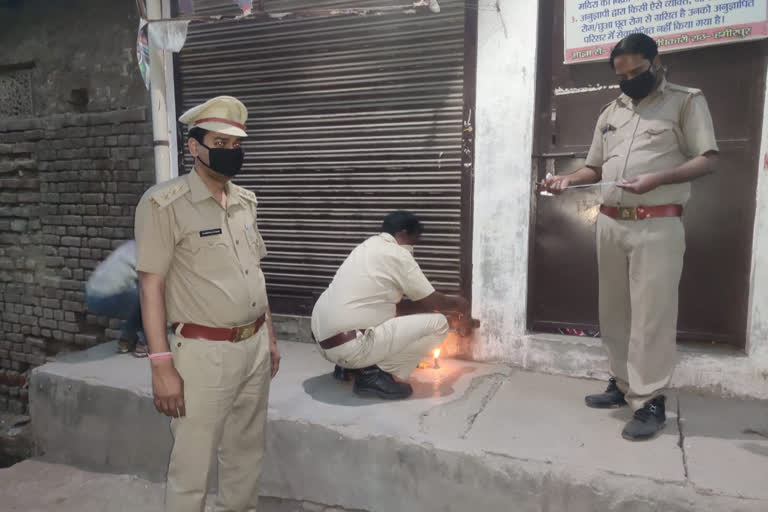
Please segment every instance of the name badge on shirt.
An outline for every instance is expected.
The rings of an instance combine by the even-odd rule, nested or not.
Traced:
[[[216,228],[218,229],[212,229],[200,231],[199,234],[200,237],[206,237],[211,236],[218,235],[222,234],[222,229],[220,228]]]

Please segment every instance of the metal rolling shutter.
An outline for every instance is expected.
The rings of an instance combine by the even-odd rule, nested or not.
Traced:
[[[440,291],[459,292],[462,287],[462,249],[462,121],[464,82],[464,0],[441,0],[442,13],[392,14],[373,16],[345,16],[268,21],[253,20],[191,25],[188,40],[180,56],[178,70],[182,108],[188,108],[222,93],[238,97],[249,107],[249,138],[243,143],[247,153],[244,171],[235,181],[255,191],[260,202],[259,225],[270,252],[263,265],[273,309],[281,313],[308,314],[317,295],[322,292],[347,254],[366,237],[377,232],[383,215],[395,209],[409,209],[424,218],[427,231],[415,255],[431,281]],[[346,1],[272,1],[266,2],[267,11],[289,11],[294,8],[365,7],[384,5],[380,0]],[[197,1],[197,14],[234,13],[232,1]]]

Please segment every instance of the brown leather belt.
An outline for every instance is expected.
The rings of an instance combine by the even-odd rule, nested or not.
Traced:
[[[319,342],[320,347],[325,350],[329,350],[344,344],[357,338],[359,332],[365,332],[364,328],[363,329],[355,330],[343,332]]]
[[[649,218],[672,217],[682,217],[683,209],[682,205],[641,206],[633,207],[617,207],[600,205],[600,213],[612,218],[622,220],[644,220]]]
[[[213,341],[226,341],[234,343],[242,341],[251,337],[259,331],[265,322],[266,314],[264,314],[254,322],[246,325],[232,328],[216,328],[187,323],[183,323],[179,333],[182,337],[192,339],[201,339]],[[178,323],[171,325],[175,332],[179,324]]]

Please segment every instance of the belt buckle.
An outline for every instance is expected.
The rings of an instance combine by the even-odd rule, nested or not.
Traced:
[[[252,323],[246,326],[242,326],[237,328],[235,342],[239,342],[246,339],[251,337],[255,332],[255,323]]]
[[[621,220],[638,220],[637,211],[637,207],[623,207],[619,206],[618,209],[618,218]]]

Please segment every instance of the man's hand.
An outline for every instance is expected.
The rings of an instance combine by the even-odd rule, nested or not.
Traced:
[[[165,415],[176,418],[182,417],[186,416],[184,396],[184,385],[183,380],[176,369],[173,365],[172,360],[161,360],[159,361],[152,361],[152,379],[154,402],[157,410]]]
[[[657,188],[662,185],[662,181],[660,178],[660,173],[652,173],[650,174],[644,174],[634,178],[621,180],[616,186],[634,194],[644,194]]]
[[[267,317],[267,327],[268,331],[270,352],[271,372],[271,378],[274,378],[278,374],[281,357],[277,344],[277,341],[273,323],[271,310],[269,306],[266,313]]]
[[[271,368],[271,378],[273,378],[278,374],[281,357],[277,344],[276,336],[274,330],[271,320],[271,315],[268,323],[269,343],[270,354]]]
[[[161,275],[143,272],[139,272],[140,297],[143,325],[151,353],[161,353],[170,352],[167,336],[165,301],[165,277]],[[151,361],[153,394],[155,405],[158,411],[171,417],[181,417],[185,416],[184,386],[183,381],[173,364],[172,359]]]
[[[273,378],[278,374],[281,357],[276,341],[273,337],[270,341],[270,348],[271,370],[271,378]]]
[[[601,180],[602,174],[602,167],[584,167],[571,174],[555,176],[548,174],[545,180],[540,184],[541,190],[557,195],[561,194],[565,190],[572,186],[585,185],[589,185],[597,183]]]
[[[470,336],[476,326],[476,321],[472,318],[470,314],[464,314],[456,312],[445,313],[449,324],[449,328],[457,332],[459,336],[466,337]]]
[[[571,177],[567,175],[562,175],[560,176],[552,176],[547,178],[542,182],[541,186],[542,190],[556,195],[560,195],[564,191],[566,190],[571,183]]]
[[[458,331],[459,336],[463,337],[467,337],[471,335],[473,331],[474,327],[474,321],[470,315],[463,315],[460,319]]]

